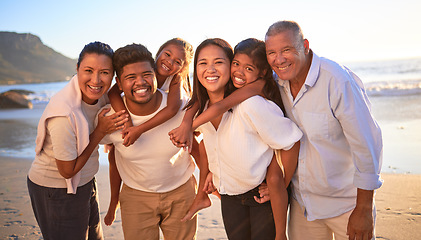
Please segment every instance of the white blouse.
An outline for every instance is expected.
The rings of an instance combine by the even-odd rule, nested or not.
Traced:
[[[267,170],[273,156],[273,149],[283,149],[288,150],[302,137],[302,133],[292,121],[285,117],[279,107],[274,103],[259,96],[255,96],[246,100],[233,108],[233,111],[224,113],[217,131],[209,121],[197,129],[203,133],[203,138],[208,157],[210,171],[213,173],[213,181],[215,186],[221,194],[236,195],[244,193],[256,187],[265,179]]]

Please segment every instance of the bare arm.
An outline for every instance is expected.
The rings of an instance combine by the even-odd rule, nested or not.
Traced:
[[[284,170],[284,176],[285,186],[288,186],[296,169],[298,161],[299,151],[300,147],[300,143],[298,140],[291,149],[287,150],[281,150],[281,159]]]
[[[276,233],[276,238],[274,239],[281,240],[279,239],[286,240],[286,223],[288,199],[288,195],[285,184],[284,179],[284,175],[280,167],[277,162],[275,154],[270,164],[267,171],[266,177],[268,188],[270,193],[270,197],[273,214],[275,223]]]
[[[373,236],[374,225],[373,216],[373,200],[374,190],[365,190],[358,188],[357,191],[357,199],[356,206],[349,218],[347,229],[347,235],[349,235],[349,239],[371,239]]]
[[[110,101],[110,103],[112,107],[115,111],[116,112],[123,110],[124,110],[127,112],[128,112],[126,107],[121,97],[121,95],[122,91],[119,88],[117,84],[114,84],[111,88],[108,93],[108,97]],[[133,126],[132,120],[131,119],[129,114],[129,121],[126,122],[125,127],[125,128]]]
[[[90,134],[89,139],[90,139],[89,143],[82,153],[75,159],[71,161],[63,161],[56,158],[56,163],[60,174],[67,179],[72,177],[81,170],[88,160],[92,153],[96,148],[99,143],[103,137],[107,134],[123,128],[123,124],[127,121],[127,114],[124,114],[124,111],[117,112],[109,116],[104,116],[111,109],[103,109],[98,116],[98,125],[92,133]]]
[[[191,127],[192,125],[193,119],[197,112],[199,108],[199,104],[196,102],[191,108],[187,109],[187,110],[183,118],[183,120],[179,127],[176,128],[170,131],[169,134],[171,140],[175,146],[180,147],[184,147],[188,146],[190,151],[191,149],[192,140],[193,136],[193,132]]]
[[[230,95],[224,99],[214,104],[208,108],[202,113],[194,119],[192,126],[193,131],[194,130],[201,125],[217,117],[245,100],[253,96],[258,95],[262,95],[262,90],[265,83],[263,79],[259,79],[235,91]]]
[[[181,83],[180,79],[177,74],[172,80],[170,85],[169,90],[167,101],[167,106],[161,110],[153,117],[144,123],[140,125],[131,127],[123,131],[124,136],[125,134],[123,145],[127,147],[134,143],[143,133],[152,129],[167,121],[176,115],[180,108],[182,101],[180,98],[181,92],[180,94],[181,88]]]

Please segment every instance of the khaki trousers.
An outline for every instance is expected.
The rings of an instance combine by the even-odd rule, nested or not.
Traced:
[[[162,230],[165,240],[187,240],[196,238],[197,217],[195,216],[192,220],[184,222],[180,221],[187,212],[193,201],[196,194],[196,182],[193,175],[186,183],[174,190],[164,193],[151,193],[133,189],[124,184],[121,191],[120,196],[121,214],[123,231],[125,240],[136,240],[140,239],[149,240],[159,240],[159,227]]]
[[[331,218],[325,219],[320,219],[312,221],[308,221],[304,215],[304,211],[299,204],[295,199],[291,198],[290,211],[288,226],[288,236],[290,240],[305,240],[309,239],[316,240],[329,240],[333,239],[338,240],[348,240],[347,229],[348,221],[351,214],[352,210],[345,213],[339,216]],[[376,211],[374,207],[373,212],[374,222],[376,215]],[[372,239],[376,239],[374,235]]]

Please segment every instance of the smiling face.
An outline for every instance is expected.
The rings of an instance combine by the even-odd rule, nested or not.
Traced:
[[[157,74],[166,78],[167,77],[175,74],[181,71],[184,65],[185,59],[185,53],[184,49],[180,47],[173,44],[170,44],[164,48],[159,54],[156,61],[156,66]]]
[[[117,83],[120,89],[124,92],[126,99],[127,106],[129,110],[136,107],[140,104],[144,104],[149,103],[154,96],[157,88],[154,70],[150,63],[146,61],[124,65],[120,78],[117,78]]]
[[[231,78],[235,87],[240,88],[244,86],[249,83],[253,82],[262,76],[260,76],[259,70],[248,55],[243,53],[237,53],[235,55],[231,65]]]
[[[93,53],[87,53],[84,57],[77,69],[77,73],[79,86],[82,93],[82,100],[86,103],[91,104],[95,104],[99,98],[103,96],[108,90],[111,84],[113,76],[113,72],[112,59],[106,55]]]
[[[208,45],[202,49],[199,53],[197,58],[196,71],[197,77],[199,81],[207,91],[211,102],[222,99],[224,96],[225,85],[227,84],[230,78],[230,61],[223,50],[223,49],[215,45]]]
[[[309,43],[305,38],[301,44],[299,40],[298,41],[291,30],[287,30],[272,36],[267,36],[265,41],[266,45],[266,49],[267,59],[272,68],[279,77],[283,80],[290,80],[295,81],[304,82],[307,74],[307,57],[309,53]]]

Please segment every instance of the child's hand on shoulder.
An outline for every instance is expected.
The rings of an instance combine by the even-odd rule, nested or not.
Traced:
[[[130,126],[132,127],[125,128],[122,132],[122,138],[124,139],[123,144],[126,148],[135,143],[134,142],[144,133],[137,127],[136,127]]]

